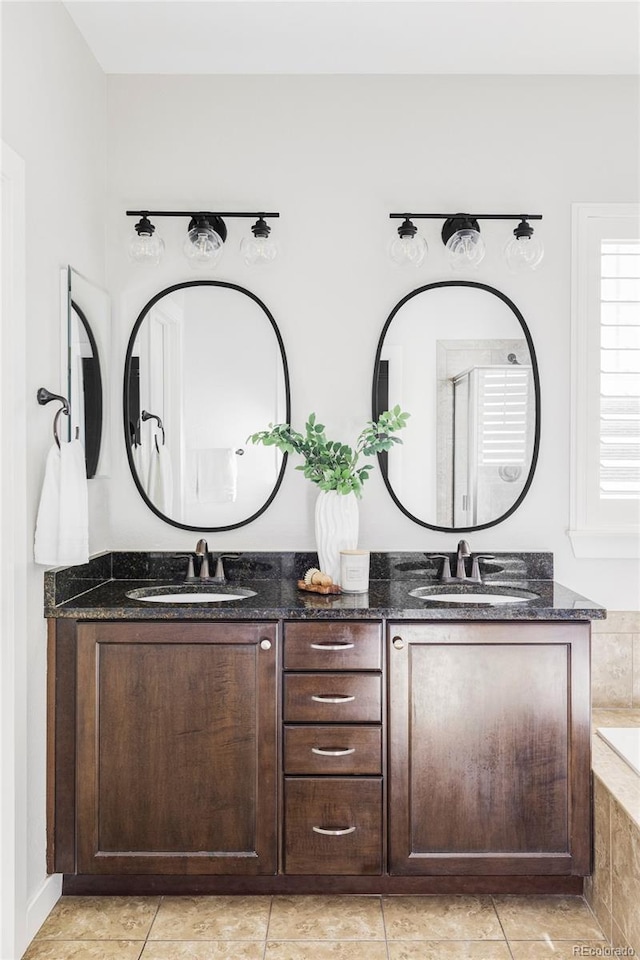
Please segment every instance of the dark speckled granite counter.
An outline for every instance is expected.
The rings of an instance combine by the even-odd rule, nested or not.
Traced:
[[[606,618],[605,608],[553,581],[553,559],[550,553],[499,553],[481,565],[484,584],[507,584],[536,593],[540,599],[501,606],[478,606],[437,603],[411,597],[408,592],[416,587],[438,583],[439,561],[431,561],[425,553],[371,553],[370,591],[366,594],[316,595],[297,590],[296,582],[310,566],[318,565],[315,553],[242,553],[234,560],[224,560],[230,588],[235,584],[255,591],[255,596],[236,601],[167,605],[129,599],[126,593],[136,588],[184,582],[187,554],[175,552],[111,552],[97,556],[84,566],[61,568],[45,573],[45,617],[85,620],[248,620],[309,619],[506,620],[589,620]]]

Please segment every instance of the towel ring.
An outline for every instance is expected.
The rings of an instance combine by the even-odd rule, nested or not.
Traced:
[[[64,397],[53,393],[41,386],[37,392],[37,400],[40,405],[45,405],[54,400],[60,401],[63,405],[58,410],[55,415],[53,423],[53,434],[56,445],[60,448],[60,437],[58,431],[59,418],[63,412],[66,416],[70,416],[70,408],[68,400]]]
[[[162,434],[162,444],[165,445],[166,440],[164,427],[162,421],[159,416],[152,414],[145,410],[141,410],[141,419],[144,423],[150,419],[156,420],[159,428]],[[157,446],[157,437],[156,439],[156,448]]]

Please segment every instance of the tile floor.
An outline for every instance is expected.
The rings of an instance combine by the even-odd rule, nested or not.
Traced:
[[[534,896],[243,896],[167,897],[62,897],[23,956],[23,960],[531,960],[599,956],[607,942],[593,914],[582,897]]]

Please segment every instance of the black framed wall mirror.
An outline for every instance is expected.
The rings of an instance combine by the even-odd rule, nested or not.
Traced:
[[[69,399],[70,417],[65,419],[68,440],[76,434],[84,445],[87,479],[109,476],[109,448],[106,424],[108,407],[107,386],[107,366],[110,350],[111,326],[111,307],[109,294],[70,266],[63,269],[61,277],[62,303],[62,373],[63,393]]]
[[[175,284],[160,291],[144,306],[132,329],[125,360],[124,381],[124,432],[128,460],[138,491],[149,508],[169,524],[186,530],[223,531],[246,525],[263,513],[273,499],[282,480],[287,458],[274,448],[246,444],[247,436],[269,423],[290,422],[290,393],[288,369],[283,342],[275,320],[265,304],[249,290],[228,282],[212,280],[195,280]]]
[[[538,367],[531,335],[521,312],[507,296],[493,287],[470,281],[439,281],[414,289],[393,308],[382,329],[375,360],[373,383],[373,418],[397,403],[412,414],[401,444],[378,458],[386,487],[399,508],[412,520],[428,528],[448,532],[479,530],[500,523],[516,510],[530,487],[536,466],[540,437],[540,388]]]

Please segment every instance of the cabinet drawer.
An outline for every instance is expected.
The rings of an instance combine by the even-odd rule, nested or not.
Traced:
[[[381,722],[381,678],[379,674],[352,674],[346,673],[289,674],[284,676],[284,720],[288,722]]]
[[[381,774],[381,726],[356,726],[320,725],[316,726],[298,726],[284,727],[284,769],[286,774],[341,775]]]
[[[376,623],[353,623],[345,622],[329,623],[299,622],[284,624],[284,668],[292,670],[300,670],[381,669],[381,625]]]
[[[353,778],[333,779],[300,778],[285,780],[285,873],[290,874],[352,874],[363,875],[380,874],[382,869],[382,783],[380,779],[357,779]]]

